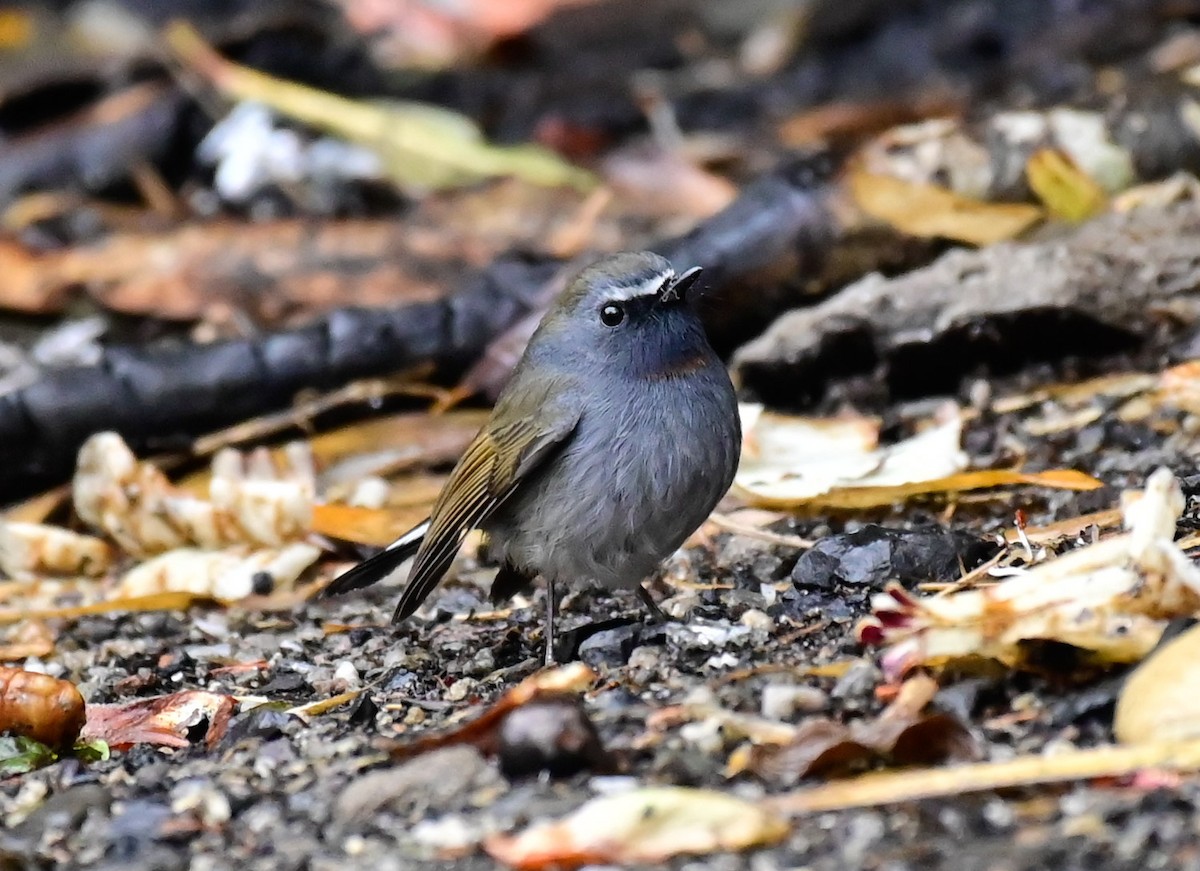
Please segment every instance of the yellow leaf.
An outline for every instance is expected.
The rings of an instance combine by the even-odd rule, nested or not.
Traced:
[[[376,509],[339,504],[319,504],[314,507],[312,528],[314,532],[342,540],[385,547],[428,516],[431,504]]]
[[[322,715],[336,708],[353,701],[364,692],[365,688],[357,688],[323,699],[289,708],[285,713],[296,716],[306,722],[309,718]]]
[[[49,515],[70,499],[70,490],[68,486],[62,485],[25,501],[9,507],[3,513],[3,519],[11,522],[44,523]]]
[[[1056,148],[1041,148],[1032,155],[1026,165],[1026,177],[1031,188],[1052,215],[1077,224],[1105,211],[1108,196],[1098,183],[1076,165],[1066,153]]]
[[[121,598],[81,605],[32,610],[17,608],[0,609],[0,626],[29,619],[71,619],[83,616],[110,613],[169,610],[185,610],[197,601],[212,601],[208,597],[189,592],[171,591],[127,598]]]
[[[761,805],[716,791],[678,787],[644,788],[594,799],[561,820],[536,824],[515,836],[497,835],[485,840],[485,850],[494,858],[517,869],[571,868],[589,864],[657,864],[679,855],[734,851],[780,842],[790,828],[781,818],[763,809]]]
[[[569,186],[586,191],[597,184],[592,174],[570,164],[548,150],[535,145],[498,146],[487,143],[478,128],[464,116],[434,106],[411,103],[381,103],[354,100],[278,78],[226,61],[189,24],[177,21],[167,28],[166,40],[181,61],[232,99],[257,101],[288,117],[367,147],[378,155],[387,174],[398,186],[413,193],[463,186],[493,177],[515,176],[533,184],[552,187]]]
[[[859,509],[890,505],[917,496],[945,494],[1016,485],[1027,485],[1072,490],[1092,490],[1103,486],[1103,482],[1076,470],[1063,469],[1037,473],[1026,473],[1015,470],[980,470],[964,472],[945,477],[896,485],[836,488],[827,493],[794,503],[778,502],[756,498],[753,502],[764,507],[783,508],[807,507],[815,508]]]
[[[988,203],[961,196],[941,187],[914,183],[888,176],[856,170],[850,174],[848,181],[850,191],[859,208],[868,215],[912,236],[944,238],[981,246],[1017,237],[1043,218],[1043,211],[1034,205],[1015,203]]]
[[[37,25],[33,18],[28,11],[17,9],[0,10],[0,49],[9,52],[16,52],[27,48],[33,40],[37,33]]]
[[[868,807],[1033,785],[1108,777],[1126,777],[1145,769],[1165,769],[1188,771],[1200,770],[1200,740],[1189,741],[1159,742],[1131,747],[1108,746],[1043,755],[1024,756],[1009,760],[908,771],[868,774],[857,778],[794,791],[763,803],[769,808],[790,817],[837,810]]]
[[[1120,742],[1130,744],[1200,738],[1200,625],[1190,629],[1157,650],[1134,671],[1126,681],[1117,703],[1114,721],[1114,733]]]

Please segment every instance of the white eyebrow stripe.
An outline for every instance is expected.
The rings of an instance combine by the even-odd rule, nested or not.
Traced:
[[[606,298],[611,301],[626,301],[642,297],[657,295],[664,285],[675,279],[675,273],[671,271],[656,276],[644,282],[635,285],[624,287],[613,287]]]

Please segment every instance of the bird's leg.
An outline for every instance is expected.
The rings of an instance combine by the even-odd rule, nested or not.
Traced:
[[[546,616],[544,637],[545,641],[545,647],[544,662],[547,667],[555,664],[554,649],[555,588],[554,580],[546,578]]]
[[[663,623],[670,622],[671,618],[660,608],[644,585],[639,583],[636,588],[636,592],[639,599],[649,612],[653,622]]]

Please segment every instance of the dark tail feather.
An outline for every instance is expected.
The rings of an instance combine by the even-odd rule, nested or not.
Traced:
[[[407,533],[383,551],[367,559],[332,581],[322,592],[322,597],[338,595],[370,586],[392,574],[398,567],[417,552],[429,525],[426,521]]]

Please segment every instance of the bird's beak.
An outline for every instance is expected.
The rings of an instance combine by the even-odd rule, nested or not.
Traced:
[[[694,285],[700,276],[702,271],[701,267],[692,267],[665,285],[659,296],[659,301],[663,303],[672,302],[681,302],[686,300],[688,290]]]

